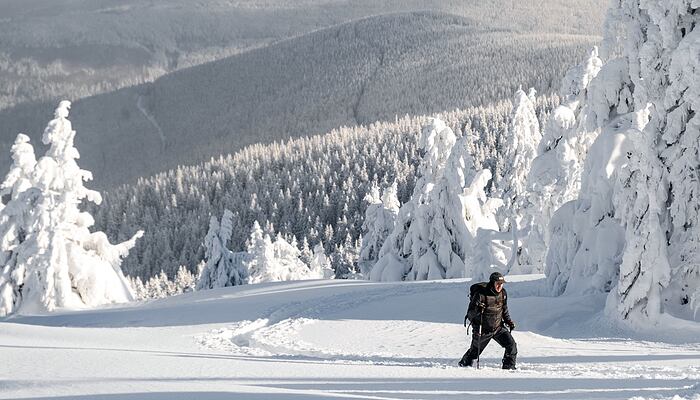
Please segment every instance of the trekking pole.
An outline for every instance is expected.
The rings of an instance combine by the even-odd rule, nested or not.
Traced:
[[[477,341],[477,369],[481,368],[480,367],[480,356],[481,348],[480,350],[483,321],[483,317],[484,309],[482,308],[480,319],[479,329]]]

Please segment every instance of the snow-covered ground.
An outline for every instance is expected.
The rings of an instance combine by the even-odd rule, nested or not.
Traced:
[[[359,281],[313,281],[252,285],[191,293],[159,301],[89,311],[56,313],[48,316],[16,317],[0,323],[0,398],[65,399],[307,399],[338,398],[373,399],[683,399],[700,399],[700,324],[667,318],[663,327],[632,333],[606,322],[598,313],[605,299],[599,296],[547,298],[538,296],[542,276],[509,277],[510,311],[518,326],[514,334],[519,347],[518,371],[499,370],[502,349],[492,342],[482,356],[482,370],[456,368],[456,363],[468,346],[463,321],[468,280],[391,283],[371,283]]]

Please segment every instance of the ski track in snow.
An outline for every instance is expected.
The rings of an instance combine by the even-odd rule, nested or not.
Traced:
[[[380,301],[387,298],[415,293],[420,290],[412,285],[390,291],[385,289],[369,290],[360,298],[353,292],[289,303],[281,308],[277,307],[268,309],[261,318],[254,321],[245,321],[239,322],[228,328],[219,329],[198,337],[198,341],[207,348],[222,349],[242,354],[262,354],[309,355],[318,356],[322,355],[335,356],[343,353],[323,352],[315,351],[312,345],[294,341],[290,338],[293,333],[298,333],[303,326],[315,322],[317,318],[329,312],[336,312],[353,308],[361,304]]]
[[[425,284],[402,286],[389,291],[384,288],[367,291],[362,297],[353,292],[291,303],[279,308],[268,309],[263,318],[253,321],[244,321],[197,336],[197,341],[205,348],[244,356],[273,357],[278,359],[330,364],[433,368],[462,370],[454,365],[466,347],[466,339],[456,347],[452,341],[432,343],[434,334],[450,328],[434,323],[386,320],[372,321],[360,332],[351,332],[353,321],[344,329],[332,326],[338,321],[324,321],[322,317],[370,303],[379,303],[389,297],[412,295],[438,290],[440,286]],[[515,332],[521,351],[518,378],[590,379],[641,382],[672,381],[677,384],[671,387],[636,385],[623,385],[619,388],[590,388],[551,390],[546,389],[503,391],[503,395],[530,397],[586,396],[610,398],[626,398],[631,388],[648,393],[673,393],[668,397],[639,397],[635,399],[700,399],[700,365],[669,366],[649,364],[644,358],[655,359],[653,355],[659,354],[658,360],[663,360],[667,354],[678,354],[688,351],[688,346],[643,341],[632,344],[618,340],[594,339],[586,340],[556,339],[525,332]],[[400,398],[414,398],[472,395],[493,395],[492,391],[459,391],[391,390],[381,391],[373,390],[352,390],[352,394],[396,395]],[[484,373],[501,376],[511,372],[499,370],[501,348],[493,341],[482,356],[484,368],[479,371],[469,369],[463,370],[469,375]],[[377,337],[415,337],[415,345],[404,346],[401,340],[389,346],[379,341],[375,347],[362,349],[337,344],[352,342],[352,337],[362,333],[370,343]],[[447,357],[424,356],[414,347],[447,346],[452,348]],[[564,350],[563,357],[546,354],[521,356],[528,351],[528,346]],[[315,329],[321,335],[334,335],[335,339],[325,343],[312,333]],[[696,361],[700,359],[700,348],[693,352]],[[347,394],[346,390],[333,392]],[[561,361],[550,362],[558,357]],[[620,361],[607,361],[616,358]]]

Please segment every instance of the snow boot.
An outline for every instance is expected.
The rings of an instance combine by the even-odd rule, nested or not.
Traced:
[[[472,359],[462,359],[458,362],[458,366],[461,367],[473,367],[473,363],[475,361]]]
[[[516,363],[516,356],[511,354],[506,354],[502,360],[502,369],[509,370],[515,370],[517,369],[515,365]]]

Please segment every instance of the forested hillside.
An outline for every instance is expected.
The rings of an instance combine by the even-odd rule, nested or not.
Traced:
[[[357,0],[331,1],[248,0],[238,1],[205,0],[194,2],[186,0],[154,0],[146,2],[137,0],[26,0],[19,2],[12,0],[0,0],[0,109],[25,103],[65,98],[73,100],[149,81],[169,72],[223,58],[278,41],[365,17],[392,13],[431,10],[447,12],[481,22],[482,26],[518,31],[572,34],[599,34],[602,23],[603,0],[589,0],[578,2],[585,13],[573,12],[567,0],[547,0],[547,15],[541,12],[542,2],[534,0],[498,2],[434,0],[421,1]]]
[[[437,12],[413,12],[380,15],[317,31],[269,46],[167,75],[153,82],[73,102],[73,124],[82,134],[76,138],[83,165],[94,173],[96,186],[104,188],[182,165],[205,161],[212,156],[231,153],[249,144],[322,133],[338,127],[395,120],[396,116],[424,114],[490,103],[510,96],[519,85],[534,87],[543,94],[558,87],[566,68],[580,59],[599,37],[567,32],[580,32],[583,28],[543,26],[553,29],[515,24],[511,26],[486,25],[469,17]],[[5,163],[12,138],[19,132],[25,132],[36,142],[44,122],[38,115],[48,115],[54,106],[53,102],[17,106],[0,112],[0,165]]]
[[[211,216],[220,217],[226,208],[234,212],[232,235],[229,248],[235,251],[243,250],[254,221],[258,221],[267,230],[295,236],[300,245],[306,237],[310,247],[322,240],[335,265],[355,261],[367,203],[363,200],[374,183],[383,188],[397,181],[399,198],[403,203],[409,199],[416,179],[416,169],[421,157],[416,145],[416,139],[427,117],[404,117],[393,123],[380,123],[357,127],[337,129],[327,134],[264,145],[252,145],[233,155],[218,158],[198,166],[183,167],[126,185],[105,194],[103,204],[95,209],[96,229],[104,230],[110,238],[125,238],[139,227],[145,228],[145,235],[123,264],[124,273],[134,276],[149,277],[163,270],[172,277],[180,264],[193,270],[204,254],[203,244]],[[474,156],[475,166],[497,170],[500,143],[507,128],[512,107],[510,100],[486,107],[477,107],[439,114],[459,134],[469,136],[468,149]],[[558,102],[557,97],[541,97],[536,104],[540,121]]]

